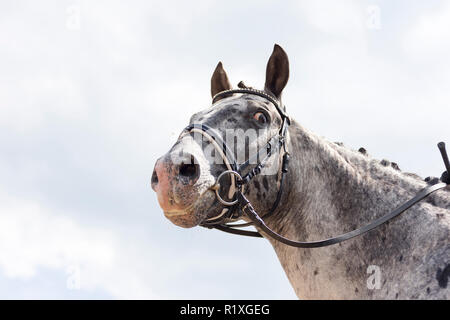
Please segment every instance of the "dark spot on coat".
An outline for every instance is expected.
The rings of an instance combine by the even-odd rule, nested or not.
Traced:
[[[435,206],[437,205],[434,197],[428,197],[426,201],[426,202],[430,203],[430,204]]]
[[[393,162],[392,161],[391,166],[392,168],[398,171],[400,171],[400,169],[397,163]]]
[[[418,175],[414,173],[406,172],[402,173],[407,176],[418,180],[422,180],[422,178]]]
[[[425,180],[428,184],[433,185],[434,185],[440,182],[439,178],[435,177],[427,177]]]
[[[398,299],[399,293],[396,293],[395,298],[396,299]]]
[[[268,180],[267,179],[265,175],[263,178],[263,185],[266,190],[270,189],[269,188]]]
[[[355,293],[358,293],[359,291],[357,287],[355,289]]]
[[[364,148],[362,147],[358,149],[358,153],[359,152],[364,155],[367,155],[367,150]]]
[[[400,263],[403,259],[403,255],[400,255],[399,259]]]
[[[281,124],[281,119],[277,117],[276,119],[275,117],[275,121],[274,121],[277,126],[280,126]]]
[[[448,283],[448,279],[450,276],[450,264],[449,264],[443,269],[445,270],[441,270],[440,267],[437,271],[436,278],[440,287],[443,288],[447,288]]]
[[[254,184],[255,188],[259,191],[260,191],[260,183],[256,180],[255,179]]]
[[[390,164],[391,164],[389,160],[388,160],[385,159],[381,160],[380,164],[384,166],[390,166]]]
[[[445,183],[450,184],[450,173],[446,171],[444,171],[441,176],[440,179],[443,182],[447,182]]]
[[[318,269],[315,269],[314,272],[315,277],[317,274],[318,276],[319,271],[318,273]]]
[[[428,286],[426,290],[428,295],[429,293],[430,295],[430,288]]]

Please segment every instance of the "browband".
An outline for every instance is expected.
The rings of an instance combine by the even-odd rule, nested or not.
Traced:
[[[280,101],[271,94],[268,93],[264,91],[250,88],[242,88],[240,89],[231,89],[219,92],[212,98],[212,102],[215,103],[218,98],[231,94],[238,93],[246,93],[255,95],[260,96],[268,100],[273,103],[279,113],[283,119],[288,117],[283,108]]]

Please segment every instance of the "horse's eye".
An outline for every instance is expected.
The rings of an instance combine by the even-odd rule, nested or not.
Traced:
[[[256,120],[260,123],[263,124],[267,123],[267,119],[266,115],[262,112],[256,112],[253,117]]]

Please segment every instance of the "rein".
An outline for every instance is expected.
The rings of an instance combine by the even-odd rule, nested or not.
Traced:
[[[216,216],[205,220],[200,226],[208,228],[214,228],[229,233],[246,236],[257,237],[263,237],[259,232],[237,229],[253,225],[259,228],[268,236],[287,245],[302,248],[312,248],[323,247],[339,243],[363,234],[374,229],[399,215],[434,192],[444,188],[450,184],[450,165],[443,141],[438,144],[447,171],[441,177],[442,182],[427,187],[418,192],[415,196],[392,211],[373,221],[365,226],[332,238],[317,241],[305,242],[290,240],[277,233],[268,227],[262,218],[266,218],[273,214],[278,206],[282,196],[284,176],[288,172],[289,156],[286,143],[286,134],[291,121],[280,101],[266,92],[250,88],[224,90],[213,97],[213,103],[219,98],[229,96],[236,93],[257,95],[266,99],[274,105],[282,119],[282,125],[278,133],[269,139],[265,146],[252,155],[243,163],[238,165],[233,154],[219,134],[204,124],[192,124],[185,128],[180,138],[184,135],[193,132],[200,133],[213,145],[220,155],[227,169],[219,175],[213,188],[215,191],[217,200],[226,207]],[[261,217],[255,210],[248,199],[244,196],[243,188],[253,178],[260,173],[269,159],[275,152],[284,150],[281,165],[280,185],[275,202],[267,213]],[[228,196],[232,201],[224,200],[219,193],[221,179],[227,174],[230,178],[230,185]],[[239,220],[244,214],[253,222],[236,224],[229,223]],[[256,165],[245,176],[242,171],[255,161]],[[256,161],[262,157],[260,161]]]

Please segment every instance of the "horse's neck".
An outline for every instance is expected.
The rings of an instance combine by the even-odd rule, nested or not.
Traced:
[[[276,215],[268,219],[268,225],[286,237],[306,241],[312,241],[331,237],[360,227],[388,212],[408,199],[426,185],[419,180],[408,176],[391,168],[387,168],[363,155],[336,145],[314,135],[294,123],[289,132],[289,146],[292,157],[285,187],[284,204],[279,209]],[[369,265],[375,265],[384,263],[383,259],[391,260],[400,257],[403,249],[411,244],[404,241],[412,233],[417,232],[417,215],[409,213],[401,216],[402,222],[393,226],[383,226],[363,236],[345,243],[325,248],[313,249],[297,249],[272,241],[274,247],[292,284],[301,287],[296,288],[296,293],[304,296],[303,292],[311,292],[311,297],[317,297],[319,288],[324,286],[328,288],[327,297],[333,297],[333,292],[339,292],[338,297],[351,297],[356,288],[363,286],[361,279],[367,277],[366,270]],[[336,280],[342,287],[334,288],[331,279]],[[431,217],[421,217],[419,222],[425,223]]]
[[[377,212],[388,212],[397,204],[403,202],[427,184],[392,168],[384,166],[378,161],[369,157],[325,140],[309,132],[295,123],[290,132],[290,152],[293,158],[290,164],[288,176],[288,189],[291,193],[290,199],[295,199],[293,204],[301,209],[295,213],[296,218],[306,219],[318,222],[320,225],[309,223],[304,225],[306,235],[315,238],[320,235],[329,236],[358,225],[358,219],[360,223],[368,222]]]

